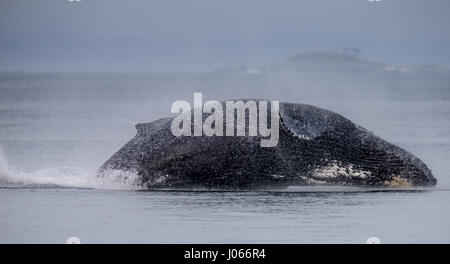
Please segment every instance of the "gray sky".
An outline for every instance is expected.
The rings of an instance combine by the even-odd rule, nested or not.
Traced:
[[[450,67],[450,0],[384,0],[380,2],[370,2],[366,0],[307,0],[303,1],[231,0],[165,0],[155,1],[133,0],[83,0],[77,3],[64,0],[0,0],[0,70],[51,71],[188,71],[208,70],[222,66],[240,64],[252,65],[282,62],[285,57],[294,53],[309,51],[332,51],[344,47],[350,48],[355,47],[362,50],[362,57],[372,60],[401,64],[438,64]]]

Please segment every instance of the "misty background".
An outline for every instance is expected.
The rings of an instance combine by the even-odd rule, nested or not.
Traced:
[[[0,70],[7,71],[145,71],[159,72],[172,71],[204,71],[231,65],[255,66],[282,62],[286,57],[301,52],[322,51],[333,52],[358,48],[362,56],[368,60],[386,62],[394,64],[437,64],[450,67],[450,15],[450,2],[445,0],[384,0],[380,2],[370,2],[366,0],[343,0],[335,1],[323,0],[307,1],[287,0],[281,1],[259,0],[216,0],[156,1],[134,0],[129,1],[113,0],[83,0],[79,2],[70,2],[66,0],[1,0],[0,5]]]

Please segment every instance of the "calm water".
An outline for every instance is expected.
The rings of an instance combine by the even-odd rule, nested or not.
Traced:
[[[82,243],[132,243],[209,243],[327,243],[365,243],[368,237],[377,236],[385,243],[450,242],[450,100],[440,100],[436,94],[426,100],[393,98],[387,95],[370,98],[356,96],[359,87],[348,87],[352,99],[320,100],[317,96],[291,97],[292,89],[281,89],[268,95],[259,90],[240,90],[228,95],[222,87],[226,85],[237,86],[243,82],[254,88],[264,82],[252,76],[243,81],[199,76],[141,75],[120,75],[2,74],[0,80],[0,243],[64,243],[69,236],[80,237]],[[425,161],[438,180],[438,185],[431,190],[386,191],[346,188],[291,188],[284,192],[153,192],[138,190],[132,184],[102,181],[95,178],[95,171],[104,161],[135,134],[134,124],[168,115],[173,101],[180,99],[192,101],[193,91],[203,91],[209,99],[248,97],[262,97],[309,103],[328,108],[340,113],[385,139],[407,149]]]
[[[211,243],[305,243],[309,242],[318,243],[365,243],[368,237],[377,236],[385,243],[432,242],[449,242],[450,216],[448,209],[450,191],[398,192],[329,193],[325,192],[310,193],[204,192],[153,192],[64,189],[2,189],[0,193],[2,204],[0,223],[1,242],[27,242],[38,243],[43,242],[64,243],[68,237],[76,236],[86,243],[116,243],[123,242],[152,243]]]

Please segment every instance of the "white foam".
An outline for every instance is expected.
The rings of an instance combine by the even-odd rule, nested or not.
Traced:
[[[1,148],[0,149],[0,185],[7,186],[25,187],[28,186],[50,186],[70,188],[84,188],[107,189],[141,189],[136,183],[137,175],[135,172],[127,172],[115,170],[108,171],[102,174],[103,177],[97,177],[97,171],[74,167],[57,167],[42,169],[31,172],[27,172],[10,166]]]

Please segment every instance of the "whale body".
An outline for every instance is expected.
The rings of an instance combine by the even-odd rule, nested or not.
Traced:
[[[173,118],[164,118],[148,123],[136,124],[137,134],[101,166],[98,175],[104,178],[111,171],[133,172],[137,177],[137,184],[148,189],[168,188],[173,189],[187,189],[194,188],[228,190],[249,190],[275,188],[284,188],[290,186],[321,185],[380,186],[406,187],[419,186],[433,186],[437,182],[430,170],[421,160],[409,152],[382,139],[337,113],[310,105],[279,102],[279,142],[275,147],[265,148],[260,146],[261,136],[185,136],[177,137],[172,134],[171,125]]]

